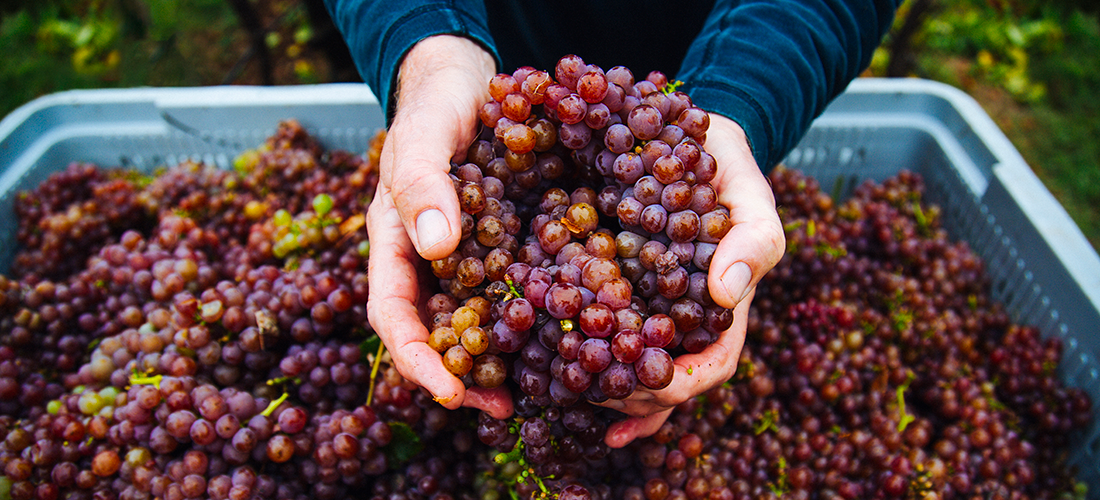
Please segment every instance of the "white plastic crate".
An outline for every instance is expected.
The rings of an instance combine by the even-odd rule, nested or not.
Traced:
[[[1038,326],[1045,335],[1062,337],[1066,349],[1060,375],[1067,384],[1085,389],[1093,399],[1095,416],[1100,412],[1100,259],[1068,215],[1039,181],[1009,141],[974,100],[955,88],[924,80],[859,79],[830,105],[784,162],[819,179],[824,190],[843,196],[865,179],[881,181],[904,169],[920,172],[928,186],[927,199],[942,206],[945,225],[953,237],[967,241],[986,261],[994,297],[1003,302],[1015,321]],[[4,273],[12,259],[16,226],[11,214],[14,195],[32,187],[74,160],[107,166],[130,166],[148,171],[189,158],[228,168],[236,155],[261,143],[282,119],[295,118],[326,147],[363,151],[384,122],[379,103],[367,87],[355,83],[290,87],[213,87],[70,91],[43,97],[22,107],[0,121],[0,214],[0,266]],[[1100,498],[1100,418],[1073,439],[1072,460],[1093,498]]]
[[[784,162],[817,178],[824,190],[844,196],[865,179],[882,181],[904,168],[921,174],[926,184],[926,199],[943,207],[943,222],[953,238],[964,240],[985,260],[994,298],[1003,303],[1016,322],[1037,326],[1045,337],[1056,336],[1063,340],[1065,349],[1059,375],[1066,384],[1084,389],[1092,397],[1094,418],[1090,426],[1073,439],[1071,463],[1079,468],[1078,478],[1089,486],[1089,497],[1100,499],[1100,401],[1100,258],[1063,208],[1037,178],[1022,157],[977,102],[956,87],[919,79],[858,79],[830,105]]]

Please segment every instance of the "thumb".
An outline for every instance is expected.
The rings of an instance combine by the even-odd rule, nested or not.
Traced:
[[[441,145],[455,143],[453,126],[445,126],[444,121],[423,113],[404,115],[400,123],[396,121],[389,132],[382,153],[382,163],[389,167],[382,170],[382,182],[388,186],[396,209],[411,241],[421,257],[431,260],[447,257],[457,246],[461,236],[459,203],[449,174],[452,152]]]
[[[730,230],[719,242],[708,271],[708,286],[715,302],[723,307],[732,308],[745,299],[763,276],[779,262],[785,250],[785,237],[770,184],[756,164],[743,131],[735,122],[719,115],[712,114],[706,147],[718,163],[719,171],[713,182],[718,195],[718,202],[729,209]]]
[[[441,35],[427,38],[417,43],[405,57],[400,68],[396,112],[384,145],[380,165],[382,183],[388,186],[397,211],[416,250],[424,258],[430,260],[442,258],[454,251],[461,237],[460,209],[454,186],[448,174],[452,157],[460,156],[474,139],[478,109],[489,96],[485,86],[492,74],[494,63],[492,56],[471,40],[457,36]]]
[[[737,220],[731,215],[732,227],[719,243],[708,272],[708,287],[715,302],[723,307],[733,308],[748,296],[760,280],[781,258],[784,250],[785,240],[781,225],[773,210],[772,217],[752,215]]]

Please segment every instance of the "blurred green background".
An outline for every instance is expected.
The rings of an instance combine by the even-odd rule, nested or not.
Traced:
[[[225,84],[282,85],[358,80],[345,48],[319,0],[12,0],[0,5],[0,44],[6,55],[0,69],[0,117],[38,96],[69,89],[147,86],[190,86]],[[900,11],[893,29],[877,53],[867,76],[921,77],[949,83],[970,93],[1003,130],[1096,248],[1100,248],[1100,101],[1095,96],[1100,89],[1100,9],[1094,0],[908,0]]]

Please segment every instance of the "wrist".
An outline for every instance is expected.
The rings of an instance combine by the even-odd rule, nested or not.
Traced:
[[[747,135],[741,126],[731,119],[719,114],[709,113],[710,119],[710,124],[707,130],[705,148],[713,155],[717,157],[724,157],[753,158],[752,150]]]
[[[420,101],[420,95],[425,92],[440,92],[440,84],[453,88],[480,89],[477,98],[483,100],[488,99],[487,83],[495,73],[495,61],[492,55],[476,42],[464,37],[452,35],[435,35],[422,40],[412,47],[402,60],[397,78],[396,95],[397,110]],[[479,107],[481,102],[476,103]]]

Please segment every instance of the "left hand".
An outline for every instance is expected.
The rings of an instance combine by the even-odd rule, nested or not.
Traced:
[[[721,204],[730,210],[732,228],[720,242],[708,272],[708,285],[713,300],[720,306],[733,309],[734,318],[731,327],[721,334],[718,340],[700,353],[683,355],[674,359],[675,371],[671,384],[660,390],[651,390],[641,387],[625,400],[609,400],[601,405],[621,411],[632,416],[609,427],[605,441],[610,447],[619,448],[640,437],[646,437],[657,432],[677,405],[729,380],[735,372],[745,339],[749,307],[759,280],[780,261],[785,249],[785,237],[770,184],[756,163],[743,130],[732,120],[712,113],[704,149],[714,157],[718,165],[717,175],[712,182]]]

